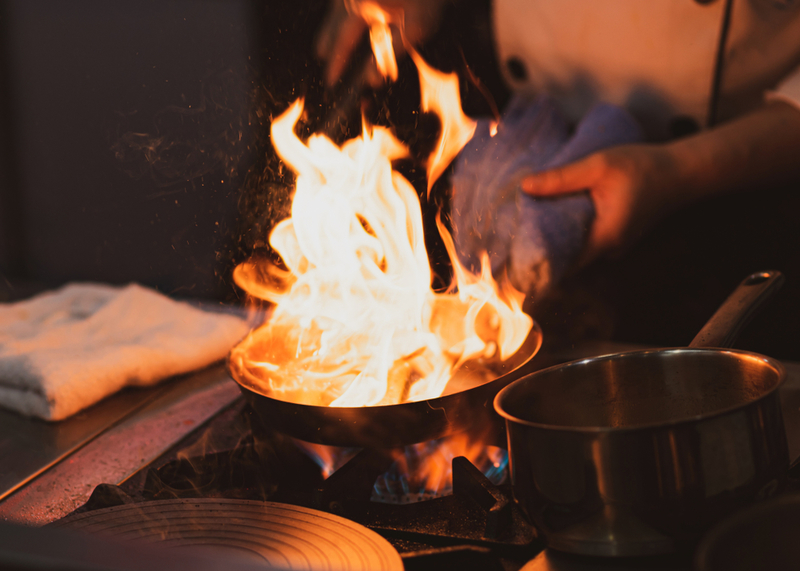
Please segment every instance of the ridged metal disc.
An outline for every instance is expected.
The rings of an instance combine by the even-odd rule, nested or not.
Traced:
[[[277,503],[230,499],[173,499],[117,506],[74,515],[61,520],[57,525],[96,534],[102,534],[122,539],[155,542],[172,547],[191,548],[191,552],[206,554],[210,557],[231,558],[287,569],[366,570],[402,571],[403,565],[399,554],[384,538],[363,526],[340,517],[307,508]]]

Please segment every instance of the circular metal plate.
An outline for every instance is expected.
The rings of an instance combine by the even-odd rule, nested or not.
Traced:
[[[100,534],[126,540],[140,540],[178,548],[189,548],[194,555],[199,553],[224,560],[236,559],[284,569],[322,569],[355,571],[368,570],[402,571],[403,565],[400,556],[384,538],[363,526],[340,517],[307,508],[271,502],[228,499],[176,499],[131,504],[102,509],[67,517],[56,525],[95,534]]]

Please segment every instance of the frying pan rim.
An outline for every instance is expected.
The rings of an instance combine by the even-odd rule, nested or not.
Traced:
[[[316,405],[312,405],[279,399],[265,394],[254,387],[242,383],[233,372],[230,362],[230,352],[226,360],[226,368],[230,376],[239,387],[261,397],[280,403],[286,406],[297,407],[299,411],[307,409],[312,410],[323,409],[335,411],[341,411],[342,415],[366,409],[372,409],[378,411],[391,409],[405,405],[419,405],[427,403],[434,408],[443,400],[451,397],[468,395],[483,389],[487,386],[500,380],[529,363],[540,351],[543,341],[542,329],[534,319],[532,326],[520,348],[528,344],[532,335],[536,334],[536,340],[529,356],[522,361],[518,366],[486,382],[466,390],[439,396],[434,398],[415,401],[406,401],[401,403],[355,407],[339,407]],[[515,352],[509,359],[515,356]]]
[[[591,434],[615,433],[662,429],[691,424],[723,416],[759,402],[768,398],[781,388],[786,380],[786,371],[784,366],[776,359],[758,353],[742,350],[722,348],[667,347],[621,352],[579,359],[556,365],[530,373],[510,383],[498,392],[493,401],[494,411],[506,420],[506,422],[544,430],[568,433]],[[773,387],[753,400],[709,413],[662,422],[651,423],[620,427],[604,426],[567,426],[542,423],[519,418],[503,410],[500,403],[504,395],[512,391],[512,387],[532,377],[543,376],[550,371],[580,366],[588,362],[598,362],[638,355],[672,353],[672,352],[693,353],[735,354],[757,358],[772,367],[778,373],[778,380]]]

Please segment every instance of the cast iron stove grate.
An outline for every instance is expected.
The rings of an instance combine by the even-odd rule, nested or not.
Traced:
[[[406,569],[438,569],[444,566],[468,569],[518,569],[544,547],[512,498],[510,486],[493,484],[463,456],[453,460],[453,494],[424,501],[399,505],[371,501],[376,480],[394,462],[390,452],[383,450],[361,450],[325,480],[319,466],[290,439],[277,433],[269,433],[269,438],[254,438],[250,423],[256,421],[248,407],[240,401],[210,421],[205,430],[198,430],[150,465],[119,486],[104,484],[97,486],[87,503],[74,513],[78,513],[127,504],[197,498],[275,502],[319,510],[341,516],[379,533],[400,552]]]

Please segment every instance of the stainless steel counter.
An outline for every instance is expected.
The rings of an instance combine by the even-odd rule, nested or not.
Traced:
[[[161,386],[140,390],[129,389],[115,395],[62,422],[46,422],[40,419],[25,417],[8,410],[0,409],[0,499],[4,498],[127,416],[131,414],[167,389]]]
[[[241,396],[238,386],[229,377],[223,364],[219,364],[194,373],[173,379],[155,388],[125,391],[101,402],[80,415],[62,423],[45,423],[4,412],[0,419],[0,467],[0,482],[12,490],[0,503],[0,520],[35,526],[43,525],[62,517],[86,502],[94,488],[101,483],[120,484],[141,468],[151,462],[183,437]],[[14,486],[14,478],[25,479]]]

